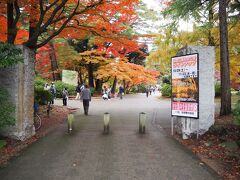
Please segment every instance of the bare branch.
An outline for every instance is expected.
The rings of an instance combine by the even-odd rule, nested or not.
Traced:
[[[16,13],[16,15],[13,23],[14,25],[15,26],[16,26],[21,14],[20,9],[18,5],[18,1],[16,1],[14,2],[14,6]]]
[[[55,0],[51,5],[46,8],[46,12],[47,11],[49,10],[59,2],[59,0]]]
[[[62,9],[62,7],[64,7],[67,2],[67,0],[63,0],[61,4],[60,4],[55,8],[47,22],[40,28],[40,32],[47,28],[52,22],[54,18],[58,11]],[[78,3],[79,5],[79,0]]]
[[[36,46],[38,48],[46,44],[53,38],[62,32],[63,28],[64,29],[68,23],[72,18],[74,16],[77,9],[79,5],[79,0],[73,12],[69,17],[57,31],[53,32],[53,34],[49,36],[46,40]]]

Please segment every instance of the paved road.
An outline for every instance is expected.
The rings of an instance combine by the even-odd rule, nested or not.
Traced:
[[[81,107],[80,113],[76,114],[76,119],[74,123],[74,132],[70,135],[66,133],[66,124],[62,124],[53,132],[28,148],[18,157],[12,160],[7,167],[0,169],[0,179],[3,180],[100,180],[199,180],[206,180],[219,179],[214,172],[203,164],[192,154],[169,136],[163,131],[162,127],[169,126],[170,102],[167,100],[160,100],[155,96],[147,98],[143,95],[137,95],[133,96],[125,96],[123,100],[115,99],[108,101],[104,101],[101,99],[93,99],[90,105],[89,116],[84,116],[82,110],[82,106],[79,101],[70,101],[68,106],[77,107]],[[143,111],[147,113],[147,129],[146,134],[142,135],[138,134],[138,113]],[[110,135],[103,135],[103,112],[111,113]],[[61,104],[61,101],[56,102]]]

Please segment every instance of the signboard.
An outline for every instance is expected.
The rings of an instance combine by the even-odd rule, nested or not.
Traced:
[[[192,54],[188,55],[175,57],[172,57],[171,61],[172,65],[172,72],[171,70],[172,76],[172,93],[171,110],[172,116],[188,117],[195,118],[199,118],[199,76],[198,69],[199,71],[198,60],[198,54]]]
[[[64,83],[76,86],[78,83],[78,73],[75,71],[67,70],[63,70],[62,73],[62,82],[64,82]]]

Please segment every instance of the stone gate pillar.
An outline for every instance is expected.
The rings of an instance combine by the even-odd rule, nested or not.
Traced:
[[[23,46],[21,46],[23,53],[24,61],[23,63],[19,63],[10,67],[6,68],[0,68],[0,85],[8,90],[10,97],[11,102],[16,106],[15,114],[16,122],[15,126],[3,129],[0,130],[1,134],[12,138],[20,140],[24,140],[30,137],[35,134],[35,130],[33,124],[33,114],[34,92],[34,78],[35,74],[34,67],[35,53],[28,48]]]
[[[214,88],[215,82],[215,54],[214,47],[210,46],[189,46],[180,50],[177,54],[177,56],[185,55],[189,54],[198,53],[199,55],[199,122],[198,119],[177,117],[177,124],[178,130],[182,133],[184,140],[186,137],[187,139],[190,134],[199,132],[199,134],[203,134],[214,124],[215,120],[215,105],[214,101],[215,95],[215,86]]]

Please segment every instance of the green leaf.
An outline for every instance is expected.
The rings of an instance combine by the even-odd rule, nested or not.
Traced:
[[[23,62],[22,50],[19,48],[13,45],[9,44],[7,44],[0,42],[0,69],[1,67],[3,68],[16,64],[19,62]]]

